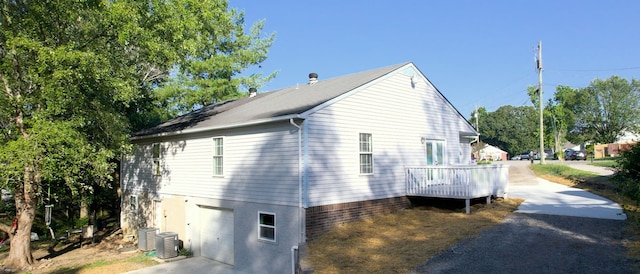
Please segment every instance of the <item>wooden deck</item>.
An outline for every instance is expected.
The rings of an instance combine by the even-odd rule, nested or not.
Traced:
[[[405,167],[406,173],[405,177],[406,185],[406,196],[413,196],[462,199],[466,200],[466,212],[470,214],[470,200],[476,198],[486,197],[489,204],[492,196],[497,197],[507,197],[508,187],[509,170],[507,165],[497,164],[490,165],[467,165],[437,166]]]

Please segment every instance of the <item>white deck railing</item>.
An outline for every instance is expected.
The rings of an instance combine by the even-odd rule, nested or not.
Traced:
[[[409,196],[417,196],[446,198],[465,199],[467,202],[467,213],[469,210],[469,199],[484,197],[488,197],[487,201],[489,202],[491,196],[502,197],[506,197],[508,189],[509,170],[507,165],[495,164],[489,165],[435,166],[406,167],[406,194]]]

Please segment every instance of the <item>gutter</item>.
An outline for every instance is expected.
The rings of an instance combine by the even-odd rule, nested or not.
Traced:
[[[129,138],[130,141],[141,140],[160,137],[165,137],[197,133],[215,130],[236,128],[269,123],[290,120],[301,117],[297,114],[293,114],[291,115],[281,116],[270,118],[254,120],[248,122],[244,122],[224,125],[214,126],[199,128],[188,129],[180,131],[166,132],[140,136],[134,136]]]

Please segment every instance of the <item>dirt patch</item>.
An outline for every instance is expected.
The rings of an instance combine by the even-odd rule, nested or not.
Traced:
[[[81,242],[78,236],[73,236],[68,239],[56,243],[48,242],[34,242],[32,249],[32,253],[36,262],[27,269],[21,270],[26,272],[35,274],[54,273],[63,273],[86,274],[93,273],[97,274],[108,273],[119,273],[144,268],[158,263],[152,260],[152,254],[136,250],[136,244],[132,239],[123,237],[119,230],[114,231],[104,231],[96,233],[93,243],[91,239],[87,239]],[[3,258],[7,256],[8,252],[0,255]]]
[[[318,273],[406,273],[463,239],[477,235],[482,231],[499,223],[513,212],[523,200],[519,199],[499,199],[488,205],[477,203],[473,205],[471,214],[463,214],[460,209],[439,208],[430,206],[421,206],[411,209],[402,210],[396,213],[378,216],[360,221],[346,224],[308,243],[307,249],[308,255],[302,262]]]

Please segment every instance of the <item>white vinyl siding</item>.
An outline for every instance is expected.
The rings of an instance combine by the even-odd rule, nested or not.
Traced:
[[[180,135],[163,141],[163,157],[162,162],[163,176],[157,176],[162,182],[158,194],[184,195],[241,201],[248,201],[260,203],[271,203],[279,205],[297,205],[299,200],[298,147],[298,130],[286,122],[193,135]],[[141,169],[145,164],[139,153],[151,150],[151,144],[141,144],[135,158],[127,159],[127,180],[138,186],[149,186],[149,182],[154,180],[150,174],[143,173]],[[212,141],[213,136],[224,136],[224,176],[212,176],[214,148]]]
[[[421,138],[444,141],[445,146],[455,147],[444,147],[442,157],[445,165],[459,163],[460,131],[474,131],[471,127],[423,77],[417,77],[415,87],[412,87],[410,77],[399,73],[382,80],[312,114],[305,122],[309,128],[307,144],[308,158],[307,177],[308,191],[308,206],[322,205],[393,197],[404,196],[404,166],[427,165],[425,147]],[[374,135],[375,142],[372,160],[375,165],[375,176],[359,176],[360,163],[359,158],[352,156],[360,153],[358,137],[353,137],[364,132]],[[456,162],[447,162],[453,158]]]
[[[153,144],[140,144],[133,146],[133,149],[130,154],[123,157],[121,163],[121,180],[123,193],[137,193],[150,191],[154,192],[159,188],[162,181],[162,176],[155,175],[156,165],[154,162],[153,153]]]

